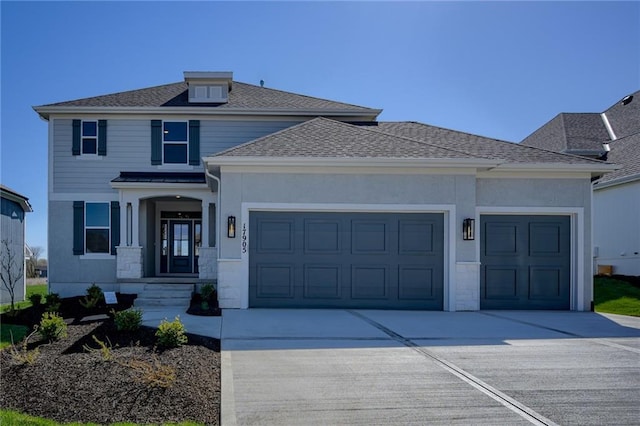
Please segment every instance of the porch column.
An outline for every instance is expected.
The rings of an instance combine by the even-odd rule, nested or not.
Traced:
[[[139,221],[140,223],[139,206],[140,204],[137,198],[131,201],[132,209],[132,238],[131,245],[134,247],[140,247],[139,238]]]
[[[202,208],[201,231],[201,242],[202,247],[209,247],[209,204],[208,200],[202,200]]]

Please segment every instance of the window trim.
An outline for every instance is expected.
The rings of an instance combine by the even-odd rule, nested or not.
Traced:
[[[161,135],[162,135],[161,144],[161,165],[166,166],[189,166],[189,156],[190,134],[190,128],[188,120],[162,120]],[[186,141],[165,141],[165,123],[184,123],[186,128]],[[186,147],[186,151],[185,162],[176,163],[174,162],[166,162],[165,157],[165,145],[183,145]]]
[[[112,224],[111,203],[108,201],[86,201],[84,204],[84,227],[83,231],[84,245],[84,256],[99,257],[112,256],[111,251],[111,234]],[[87,230],[92,230],[90,229],[107,230],[108,240],[107,252],[87,252]],[[107,206],[109,222],[107,226],[89,226],[87,223],[87,214],[88,208],[86,207],[90,204],[103,204]]]

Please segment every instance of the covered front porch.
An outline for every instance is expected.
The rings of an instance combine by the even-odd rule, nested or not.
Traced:
[[[180,279],[195,283],[204,280],[211,282],[217,278],[217,213],[217,181],[208,181],[203,173],[124,173],[112,181],[112,186],[119,191],[120,215],[120,244],[117,248],[117,278],[119,282],[132,283],[136,281],[151,283],[155,280],[175,282]]]

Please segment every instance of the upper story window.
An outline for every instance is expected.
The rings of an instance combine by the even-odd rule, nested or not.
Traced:
[[[74,119],[72,122],[72,155],[82,158],[86,158],[85,156],[92,158],[99,158],[107,155],[107,120],[86,120]]]
[[[87,202],[85,206],[85,253],[110,253],[110,205],[106,202]]]
[[[97,155],[98,135],[98,121],[82,121],[81,132],[82,130],[81,141],[81,147],[83,155],[90,154]]]
[[[188,123],[185,121],[163,121],[163,164],[188,164],[188,152],[189,136]]]

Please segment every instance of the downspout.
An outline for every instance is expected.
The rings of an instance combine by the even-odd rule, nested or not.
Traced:
[[[218,259],[220,256],[220,249],[221,251],[220,242],[220,236],[221,228],[219,223],[221,215],[220,214],[221,190],[221,180],[216,176],[210,173],[207,166],[205,164],[205,175],[210,178],[215,180],[218,185],[217,189],[216,212],[216,219],[215,223],[216,229],[216,239],[215,243],[218,251]]]

